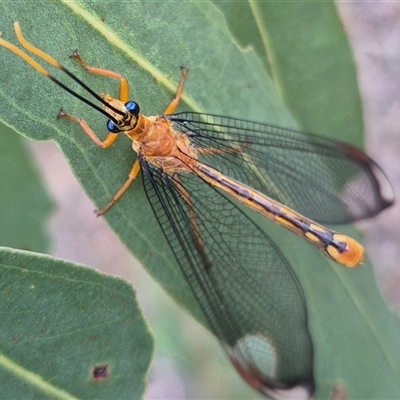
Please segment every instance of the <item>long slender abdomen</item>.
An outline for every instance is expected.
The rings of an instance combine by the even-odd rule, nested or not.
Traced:
[[[364,248],[355,240],[347,236],[329,229],[305,217],[293,210],[259,192],[224,175],[212,168],[197,161],[191,166],[193,171],[209,184],[222,190],[253,210],[282,226],[301,236],[321,250],[327,256],[337,262],[347,267],[354,267],[363,262]]]

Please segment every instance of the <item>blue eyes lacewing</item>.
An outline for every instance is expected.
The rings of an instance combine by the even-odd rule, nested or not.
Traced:
[[[107,94],[97,94],[52,57],[27,42],[17,21],[14,25],[18,40],[24,48],[65,73],[104,106],[99,107],[59,81],[25,52],[0,37],[0,45],[15,53],[40,73],[108,118],[106,139],[102,141],[84,120],[61,111],[58,116],[76,122],[96,145],[106,148],[112,145],[121,132],[131,138],[137,157],[126,180],[110,202],[96,214],[102,215],[123,195],[140,172],[148,199],[161,228],[215,335],[221,343],[234,366],[247,383],[263,394],[275,398],[309,399],[315,389],[313,370],[313,348],[307,324],[307,308],[302,290],[295,273],[272,239],[257,224],[256,219],[243,211],[243,205],[302,237],[322,251],[327,257],[347,267],[354,267],[363,261],[363,248],[354,239],[326,228],[315,221],[331,224],[347,223],[374,216],[395,201],[390,184],[378,165],[364,153],[350,145],[264,124],[221,116],[188,112],[173,114],[180,100],[188,70],[183,68],[176,96],[161,116],[147,117],[141,114],[139,105],[129,99],[128,81],[118,73],[87,65],[76,51],[72,57],[89,72],[120,80],[120,92],[118,100]]]

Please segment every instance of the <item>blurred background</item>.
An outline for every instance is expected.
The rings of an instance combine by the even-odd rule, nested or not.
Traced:
[[[360,228],[365,232],[368,254],[373,262],[378,283],[385,298],[396,310],[400,311],[400,272],[399,268],[400,250],[399,242],[400,232],[400,206],[399,202],[400,186],[400,91],[400,2],[344,2],[338,1],[336,3],[353,50],[358,74],[359,86],[364,108],[364,118],[366,129],[366,149],[369,155],[376,160],[387,174],[395,190],[397,203],[377,218],[360,224]]]
[[[94,216],[93,211],[95,207],[87,197],[72,174],[66,161],[56,145],[50,142],[30,142],[28,146],[32,152],[55,200],[56,205],[49,228],[53,239],[51,255],[94,267],[101,271],[122,277],[133,283],[137,293],[139,302],[155,336],[155,358],[150,370],[146,399],[236,398],[260,398],[257,394],[245,386],[226,359],[216,340],[202,327],[175,304],[127,251],[103,220]],[[399,159],[400,146],[400,2],[336,2],[345,29],[350,38],[358,73],[359,84],[364,107],[367,152],[381,165],[391,181],[399,199],[400,187]],[[384,297],[393,309],[400,310],[400,272],[397,262],[400,258],[400,247],[397,240],[400,235],[400,207],[398,203],[372,221],[364,222],[358,226],[365,232],[368,255],[373,261],[377,280]]]

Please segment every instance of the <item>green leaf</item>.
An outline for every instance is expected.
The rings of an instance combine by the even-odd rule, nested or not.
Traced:
[[[5,125],[0,124],[0,171],[2,171],[0,175],[0,213],[0,245],[41,252],[48,250],[50,240],[45,226],[52,208],[52,204],[30,155],[21,138]]]
[[[117,398],[140,399],[144,392],[144,379],[153,351],[153,343],[146,324],[136,303],[135,295],[130,285],[121,279],[103,275],[91,269],[47,256],[0,248],[0,293],[2,308],[2,318],[0,333],[2,339],[0,359],[0,383],[3,398],[100,398],[104,399]]]
[[[145,115],[161,114],[172,97],[180,75],[179,66],[184,64],[190,72],[180,110],[203,111],[261,121],[286,127],[295,127],[294,123],[284,105],[285,101],[304,128],[326,135],[328,130],[333,137],[340,131],[351,142],[360,143],[362,130],[359,97],[350,53],[346,49],[339,58],[347,67],[344,81],[349,97],[335,91],[338,81],[329,77],[335,70],[335,56],[326,49],[336,36],[339,22],[331,4],[316,6],[298,2],[293,12],[270,2],[270,16],[261,10],[256,17],[271,29],[272,49],[277,56],[276,66],[265,61],[265,55],[271,55],[271,47],[265,45],[264,34],[257,24],[247,26],[249,38],[242,43],[254,43],[256,51],[239,49],[227,26],[222,14],[208,2],[119,2],[85,1],[45,2],[45,7],[38,7],[36,2],[13,2],[1,1],[0,6],[0,23],[6,39],[16,43],[11,26],[16,19],[20,21],[23,31],[30,41],[62,62],[96,90],[118,95],[117,82],[88,74],[67,58],[76,47],[84,59],[92,65],[119,71],[129,79],[132,99],[139,102]],[[371,268],[367,263],[357,270],[347,270],[330,262],[301,240],[283,230],[265,223],[265,228],[291,263],[297,274],[304,290],[309,310],[310,327],[315,347],[315,369],[318,398],[328,398],[335,383],[342,382],[349,398],[362,397],[386,398],[396,397],[400,386],[400,351],[398,338],[399,322],[387,309],[375,285]],[[56,116],[61,105],[65,111],[84,118],[100,136],[105,132],[104,119],[53,85],[8,51],[0,49],[0,111],[2,120],[25,135],[38,140],[53,139],[58,143],[87,192],[99,207],[104,206],[125,180],[135,158],[127,138],[121,137],[114,146],[106,151],[99,149],[71,121],[56,121]],[[121,239],[165,289],[201,321],[201,313],[151,212],[139,179],[105,217]],[[271,69],[277,91],[267,73],[267,64]],[[337,48],[342,49],[346,39],[341,35]],[[297,50],[299,31],[305,38]],[[328,21],[329,31],[321,33],[324,23]],[[65,79],[60,72],[51,70],[58,78]],[[264,3],[251,2],[253,8]],[[323,113],[318,105],[327,105]],[[354,230],[346,231],[359,238]],[[337,110],[332,106],[342,102]]]
[[[242,46],[252,46],[270,71],[276,87],[283,100],[304,131],[349,142],[355,145],[362,145],[364,129],[362,115],[361,99],[359,94],[355,67],[349,43],[336,9],[334,1],[330,0],[322,2],[290,2],[283,5],[276,1],[265,0],[250,2],[213,2],[227,18],[231,31]],[[255,27],[255,29],[243,29],[244,24]]]
[[[287,106],[304,131],[349,142],[355,145],[362,145],[364,129],[360,96],[358,90],[356,71],[349,43],[336,9],[334,1],[314,2],[291,2],[283,5],[276,1],[265,0],[250,2],[223,2],[215,1],[214,4],[226,15],[231,31],[242,46],[252,46],[270,71],[277,90]],[[252,26],[256,29],[243,29],[244,22],[248,26]]]

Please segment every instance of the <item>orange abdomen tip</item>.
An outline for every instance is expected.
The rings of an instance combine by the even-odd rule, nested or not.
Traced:
[[[364,256],[364,250],[362,246],[355,240],[345,235],[341,234],[334,234],[334,240],[340,242],[345,243],[346,247],[344,251],[340,252],[337,248],[332,245],[328,245],[327,251],[332,259],[346,267],[351,268],[355,267],[363,262]]]

